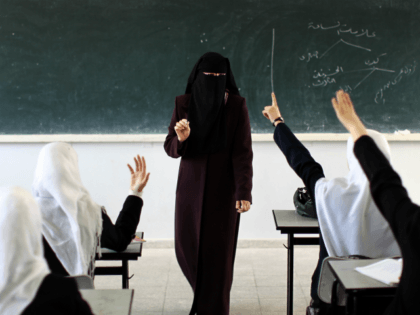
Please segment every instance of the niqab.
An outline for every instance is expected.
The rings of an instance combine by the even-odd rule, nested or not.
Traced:
[[[44,146],[40,153],[35,173],[35,177],[32,190],[41,212],[43,221],[42,233],[59,260],[70,275],[77,275],[84,274],[93,275],[96,252],[100,253],[100,236],[102,232],[102,219],[101,206],[92,200],[89,193],[82,183],[80,178],[77,155],[72,146],[66,143],[56,142]]]
[[[21,314],[26,307],[33,301],[43,280],[50,272],[47,263],[44,258],[41,228],[41,216],[37,204],[29,192],[19,187],[5,187],[0,189],[0,314],[7,315],[12,315]]]
[[[240,95],[234,79],[230,66],[229,60],[218,53],[210,52],[205,54],[199,59],[189,77],[185,94],[191,94],[188,112],[188,119],[190,123],[191,132],[188,140],[187,155],[216,153],[226,147],[226,130],[225,107],[225,94],[226,90],[233,95]],[[226,73],[226,75],[215,76],[211,75],[206,75],[202,72],[219,73]]]
[[[347,158],[349,166],[349,172],[346,177],[329,180],[322,178],[317,181],[315,188],[315,198],[318,220],[328,254],[332,256],[363,255],[373,258],[386,257],[401,255],[399,247],[391,230],[388,223],[378,209],[370,193],[369,182],[353,151],[354,144],[351,136],[347,143]],[[375,142],[389,161],[391,157],[390,149],[387,141],[383,135],[373,130],[368,130],[368,134]]]

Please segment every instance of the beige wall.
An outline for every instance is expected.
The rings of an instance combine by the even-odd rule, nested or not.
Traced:
[[[112,220],[116,219],[128,191],[129,183],[129,172],[126,164],[132,161],[132,157],[138,153],[146,157],[148,168],[151,173],[150,181],[144,192],[144,205],[139,230],[145,231],[148,239],[173,238],[175,190],[177,178],[179,161],[168,157],[163,149],[163,143],[74,143],[73,145],[79,156],[79,162],[82,180],[96,202],[104,204]],[[290,168],[282,154],[274,142],[254,142],[254,175],[253,204],[250,212],[241,216],[240,239],[278,238],[280,234],[275,231],[271,209],[293,209],[292,196],[297,187],[303,187],[302,182]],[[30,190],[38,154],[43,145],[39,143],[0,143],[0,185],[18,185]],[[393,164],[402,177],[405,185],[414,201],[420,204],[420,142],[390,142],[393,158]],[[304,144],[323,167],[327,178],[346,175],[347,170],[345,141],[333,141],[311,142],[305,141]]]

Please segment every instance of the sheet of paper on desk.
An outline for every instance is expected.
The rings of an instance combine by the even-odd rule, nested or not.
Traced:
[[[399,278],[401,274],[402,270],[402,259],[395,260],[393,259],[385,259],[378,262],[367,266],[354,268],[355,270],[365,275],[382,282],[389,285],[395,285],[399,283]]]

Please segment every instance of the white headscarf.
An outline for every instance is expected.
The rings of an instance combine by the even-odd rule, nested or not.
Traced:
[[[47,263],[44,258],[41,229],[41,215],[39,211],[38,206],[29,192],[19,187],[9,187],[7,188],[0,188],[0,314],[5,315],[13,315],[20,314],[33,300],[43,280],[50,272]]]
[[[101,207],[92,200],[87,190],[82,184],[79,172],[77,155],[74,149],[67,143],[56,142],[44,146],[39,155],[32,190],[41,212],[43,221],[43,234],[65,269],[72,275],[87,274],[92,276],[96,252],[100,252],[100,237],[102,230],[102,224]]]
[[[359,162],[353,153],[354,142],[350,136],[347,143],[347,158],[349,166],[349,172],[346,177],[329,180],[322,178],[317,181],[315,188],[315,197],[318,220],[328,254],[332,256],[363,255],[374,258],[401,255],[399,247],[388,224],[374,203],[370,191],[369,182]],[[388,143],[383,135],[373,130],[368,130],[368,134],[374,141],[389,161],[391,157]]]

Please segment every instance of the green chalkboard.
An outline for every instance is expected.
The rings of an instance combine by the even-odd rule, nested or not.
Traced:
[[[330,99],[338,88],[350,91],[360,115],[368,127],[389,133],[400,128],[420,132],[419,64],[420,60],[420,14],[418,1],[277,0],[142,0],[2,0],[0,4],[0,134],[50,134],[73,133],[77,134],[166,133],[174,105],[175,96],[184,93],[188,76],[198,58],[207,51],[216,51],[229,58],[240,92],[247,100],[253,133],[272,132],[272,127],[261,114],[263,107],[271,103],[271,62],[272,28],[276,31],[274,62],[274,88],[283,114],[289,126],[296,132],[344,132],[331,108]]]

